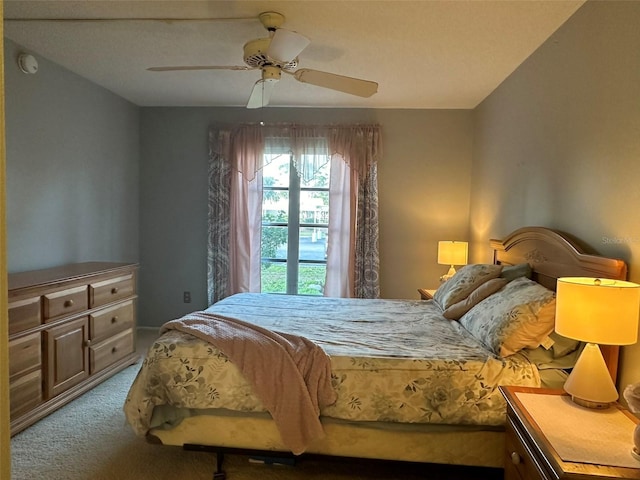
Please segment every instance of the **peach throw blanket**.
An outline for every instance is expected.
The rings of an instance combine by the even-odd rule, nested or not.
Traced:
[[[304,337],[272,331],[237,319],[201,312],[195,312],[165,323],[161,329],[161,333],[173,329],[187,333],[211,343],[221,351],[237,366],[254,388],[255,392],[275,421],[283,441],[296,455],[304,452],[311,442],[324,436],[324,431],[319,419],[320,408],[335,403],[337,396],[331,384],[331,371],[330,360],[322,348]]]

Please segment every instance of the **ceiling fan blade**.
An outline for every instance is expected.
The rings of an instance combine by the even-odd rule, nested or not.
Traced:
[[[288,62],[294,59],[310,44],[310,40],[306,37],[293,31],[282,29],[277,29],[274,34],[268,47],[267,54],[270,58],[282,63]]]
[[[275,86],[278,80],[273,78],[268,78],[259,80],[255,83],[246,108],[250,109],[261,108],[268,105]]]
[[[239,21],[252,21],[256,19],[253,15],[246,17],[199,17],[181,18],[159,17],[94,17],[90,18],[84,17],[60,18],[43,17],[35,18],[22,17],[4,18],[4,21],[11,22],[61,22],[65,23],[78,22],[93,22],[97,23],[104,22],[139,22],[144,21],[161,22],[169,24],[177,22],[216,22]]]
[[[362,97],[369,97],[377,92],[378,86],[376,82],[359,79],[310,69],[299,69],[293,73],[294,77],[300,82],[307,83],[326,88]]]
[[[207,70],[253,70],[255,67],[243,66],[166,66],[164,67],[151,67],[146,69],[149,71],[159,72],[168,71],[184,71]]]

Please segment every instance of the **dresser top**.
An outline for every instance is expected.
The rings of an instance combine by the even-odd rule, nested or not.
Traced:
[[[120,270],[126,271],[137,268],[138,264],[132,263],[106,262],[84,262],[64,265],[40,270],[12,273],[8,274],[8,286],[9,291],[30,287],[53,284],[58,282],[79,279],[93,275],[107,273]]]

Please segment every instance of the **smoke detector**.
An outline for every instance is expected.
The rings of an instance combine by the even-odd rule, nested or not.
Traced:
[[[24,53],[19,55],[18,60],[18,64],[22,72],[26,74],[35,74],[38,70],[38,63],[35,57],[29,54]]]

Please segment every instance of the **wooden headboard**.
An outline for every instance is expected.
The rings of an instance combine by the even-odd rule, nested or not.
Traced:
[[[593,277],[626,280],[627,274],[627,266],[625,262],[619,259],[603,257],[592,253],[588,253],[573,239],[568,234],[542,227],[525,227],[515,231],[502,240],[490,240],[491,247],[494,251],[493,260],[494,264],[514,265],[528,262],[533,271],[533,280],[555,291],[557,278],[571,276]],[[619,346],[601,345],[601,350],[607,364],[612,377],[615,383],[617,376]]]

